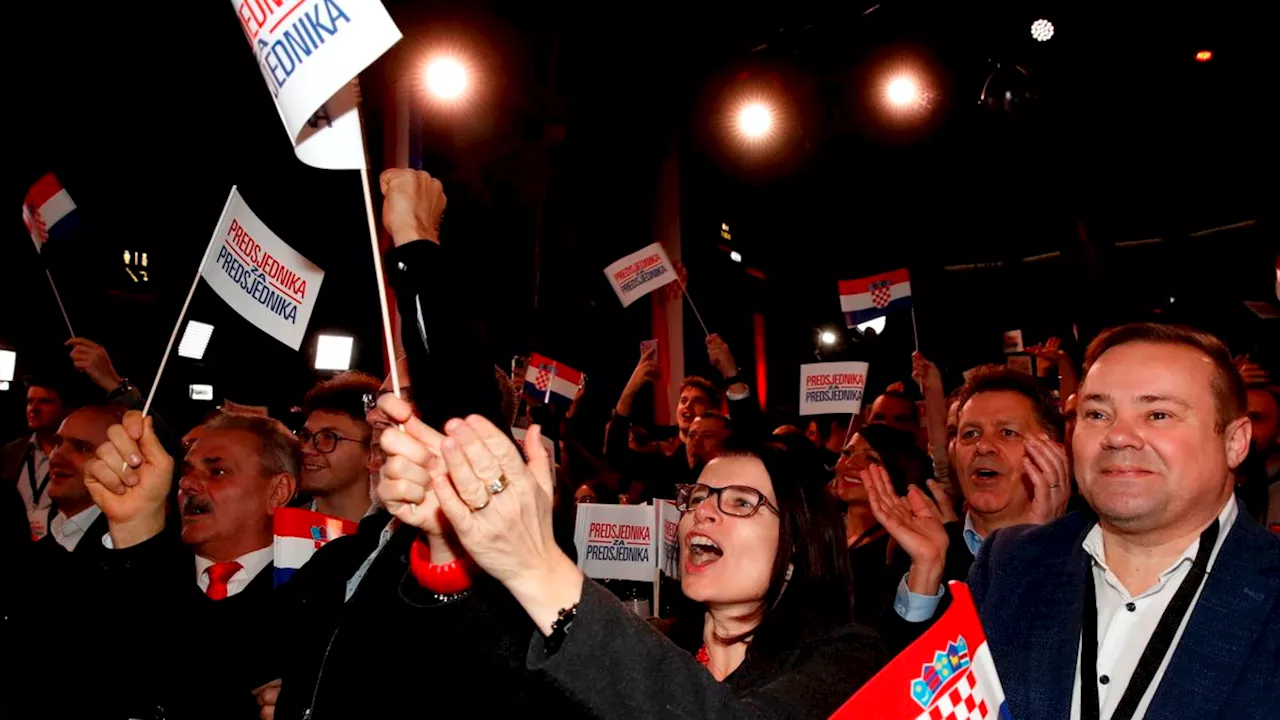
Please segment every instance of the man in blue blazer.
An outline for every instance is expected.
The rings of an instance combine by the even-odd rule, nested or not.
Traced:
[[[1189,328],[1143,323],[1114,328],[1101,334],[1088,348],[1073,445],[1076,478],[1094,512],[1071,514],[1047,525],[998,530],[981,549],[968,578],[1014,719],[1127,720],[1131,718],[1272,719],[1280,709],[1280,537],[1267,532],[1236,505],[1233,474],[1248,452],[1250,433],[1243,383],[1225,347],[1212,336]],[[868,489],[878,518],[912,557],[907,608],[899,608],[899,622],[934,617],[944,594],[938,589],[948,542],[939,517],[923,498],[895,499],[884,482]]]

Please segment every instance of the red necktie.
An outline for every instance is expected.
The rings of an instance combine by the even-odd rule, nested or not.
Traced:
[[[222,600],[228,596],[228,580],[244,567],[237,561],[228,562],[216,563],[205,569],[210,581],[206,590],[207,597],[213,600]]]

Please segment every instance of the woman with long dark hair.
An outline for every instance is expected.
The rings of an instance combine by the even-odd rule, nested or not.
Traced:
[[[811,470],[797,464],[795,455],[776,445],[730,452],[708,464],[696,483],[679,488],[681,581],[685,596],[701,605],[701,616],[677,622],[678,645],[626,610],[611,594],[589,579],[555,546],[551,531],[550,467],[534,428],[526,437],[527,464],[505,434],[480,417],[449,421],[440,449],[448,474],[416,465],[426,448],[409,446],[410,435],[389,430],[383,447],[404,449],[403,460],[392,465],[401,476],[385,486],[389,492],[406,491],[402,502],[424,502],[421,486],[429,484],[461,547],[474,563],[505,586],[539,629],[527,651],[528,666],[548,678],[578,705],[601,717],[774,717],[827,718],[883,664],[880,642],[871,630],[850,624],[849,589],[843,534],[826,497],[809,491],[800,479]],[[391,397],[383,399],[388,414],[412,422]]]

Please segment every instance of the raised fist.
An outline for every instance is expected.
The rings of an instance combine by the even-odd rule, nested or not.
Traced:
[[[439,228],[447,202],[441,182],[424,171],[404,169],[387,169],[380,176],[381,190],[384,196],[382,218],[384,226],[396,246],[420,239],[426,239],[439,244]]]

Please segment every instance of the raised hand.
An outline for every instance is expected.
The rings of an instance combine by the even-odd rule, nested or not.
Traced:
[[[940,372],[937,366],[917,351],[912,355],[912,377],[920,387],[923,393],[927,394],[931,390],[941,390],[943,386]]]
[[[108,392],[114,390],[120,385],[122,378],[115,370],[107,352],[102,346],[88,339],[76,337],[66,341],[65,346],[71,348],[70,357],[76,369],[84,373],[99,387]]]
[[[405,401],[387,393],[378,399],[378,406],[393,422],[403,425],[403,431],[393,426],[382,431],[379,444],[386,456],[377,493],[387,510],[402,522],[418,528],[429,535],[440,539],[445,536],[449,528],[431,484],[433,477],[445,474],[446,469],[440,455],[443,436],[412,414],[412,407]]]
[[[911,591],[920,594],[933,595],[941,583],[949,540],[939,507],[916,486],[910,486],[906,498],[897,496],[887,472],[880,465],[871,465],[860,474],[867,491],[870,507],[876,519],[912,559],[908,579],[908,586]]]
[[[282,679],[276,679],[259,687],[252,691],[260,708],[259,720],[273,720],[275,708],[282,683]]]
[[[557,545],[553,534],[552,517],[554,478],[538,425],[530,426],[524,441],[528,464],[510,439],[484,418],[474,415],[464,420],[454,419],[445,425],[447,436],[441,447],[449,474],[433,478],[433,488],[459,541],[476,564],[508,588],[542,630],[548,633],[560,610],[576,603],[581,594],[582,574]]]
[[[934,479],[928,479],[926,483],[931,497],[940,512],[939,517],[944,524],[959,521],[959,517],[955,509],[955,502],[946,486]]]
[[[439,230],[447,202],[442,183],[425,171],[405,169],[387,169],[380,175],[380,184],[384,199],[382,217],[384,227],[397,247],[414,240],[426,239],[439,244]]]
[[[642,354],[640,360],[627,383],[617,405],[616,409],[619,414],[625,416],[630,415],[632,402],[635,396],[644,385],[658,380],[661,376],[661,368],[657,358],[656,349],[648,348]]]
[[[1028,522],[1035,524],[1046,524],[1062,516],[1065,512],[1071,493],[1071,474],[1066,452],[1062,446],[1042,435],[1038,437],[1028,437],[1024,445],[1026,452],[1023,461],[1024,469],[1032,482],[1034,491]]]
[[[85,485],[95,503],[107,517],[114,547],[122,548],[137,544],[159,533],[164,528],[165,504],[172,481],[174,461],[163,448],[155,434],[151,417],[144,417],[139,411],[128,411],[120,424],[108,428],[108,441],[97,447],[96,456],[85,466]]]
[[[728,344],[717,334],[709,334],[706,339],[706,343],[709,359],[712,364],[721,374],[726,379],[738,374],[738,368]]]

